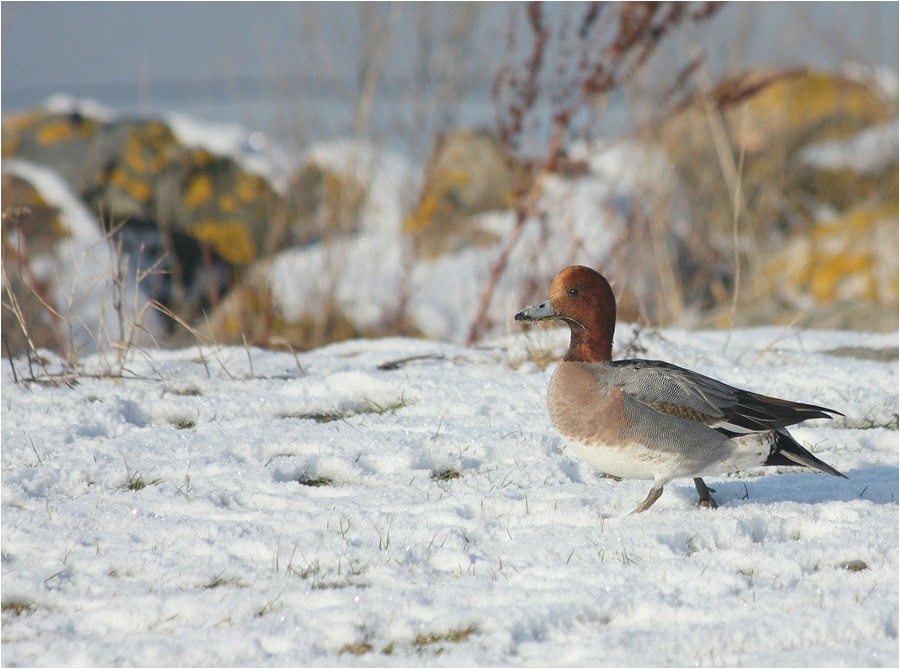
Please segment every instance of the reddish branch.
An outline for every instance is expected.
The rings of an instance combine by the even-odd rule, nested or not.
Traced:
[[[13,253],[14,259],[18,261],[20,276],[42,306],[48,317],[56,339],[59,353],[62,358],[67,358],[69,352],[62,325],[62,318],[55,308],[44,284],[36,278],[32,270],[30,254],[21,221],[16,217],[7,217],[16,228],[16,241],[17,247]],[[25,314],[21,305],[15,304],[15,314],[19,321],[19,325],[26,342],[30,350],[30,355],[37,356],[25,319]],[[11,286],[7,285],[11,300],[14,299]]]
[[[546,94],[552,108],[551,121],[552,132],[535,178],[528,190],[517,197],[515,224],[492,267],[466,340],[468,346],[479,339],[486,325],[486,317],[494,289],[506,267],[510,254],[528,219],[534,215],[546,175],[555,170],[563,146],[572,132],[572,119],[590,97],[606,93],[620,86],[642,67],[664,38],[685,21],[699,22],[709,19],[722,3],[708,2],[695,9],[691,3],[669,2],[642,2],[624,3],[618,6],[616,31],[605,46],[596,34],[604,5],[596,2],[589,5],[574,35],[558,35],[558,48],[562,54],[567,46],[565,39],[577,40],[581,54],[568,81],[559,73],[566,68],[558,66],[550,93],[541,89],[541,74],[547,59],[551,35],[540,3],[535,2],[528,5],[527,19],[533,45],[518,74],[508,65],[498,71],[492,91],[497,109],[496,121],[499,137],[512,152],[518,144],[524,131],[526,117],[533,113],[542,94]],[[693,63],[678,80],[681,86],[697,66]]]

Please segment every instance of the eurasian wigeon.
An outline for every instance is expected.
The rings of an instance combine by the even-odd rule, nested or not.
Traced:
[[[560,271],[551,284],[548,299],[516,314],[516,321],[564,320],[572,330],[569,348],[553,374],[548,387],[547,404],[551,420],[575,453],[603,473],[621,478],[651,479],[655,482],[646,498],[633,512],[648,510],[663,492],[664,485],[676,478],[693,477],[701,506],[717,507],[701,476],[722,475],[760,466],[802,466],[846,478],[843,474],[808,452],[784,428],[806,420],[844,414],[827,408],[769,397],[733,387],[714,379],[662,361],[642,360],[612,360],[612,342],[616,317],[616,300],[605,277],[586,266],[572,266]]]

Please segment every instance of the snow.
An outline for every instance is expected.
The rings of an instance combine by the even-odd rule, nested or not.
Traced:
[[[41,195],[48,205],[59,210],[59,219],[67,234],[73,240],[90,244],[95,244],[101,241],[103,237],[96,218],[59,175],[52,170],[24,160],[11,159],[3,161],[3,172],[13,175],[32,185]]]
[[[549,422],[543,399],[553,364],[541,370],[536,352],[564,350],[566,329],[537,327],[472,349],[437,341],[396,338],[348,341],[298,355],[254,349],[205,347],[165,350],[131,348],[121,377],[111,377],[104,356],[86,356],[68,385],[20,359],[2,368],[2,542],[3,662],[4,666],[153,665],[357,666],[600,665],[898,666],[898,335],[768,328],[724,332],[640,331],[619,323],[616,356],[631,344],[641,357],[665,359],[755,391],[828,406],[847,416],[792,428],[793,435],[850,479],[792,470],[756,470],[740,477],[709,479],[721,508],[698,509],[690,480],[673,482],[650,511],[629,515],[650,484],[601,478],[584,463],[571,459]],[[45,352],[49,371],[60,371],[53,355]],[[846,568],[853,560],[866,563],[859,572]]]
[[[863,174],[877,174],[886,170],[897,157],[900,135],[896,118],[888,122],[863,130],[848,139],[825,141],[807,146],[800,153],[801,161],[814,168],[835,171],[848,170]]]
[[[76,114],[103,122],[112,122],[120,116],[115,110],[91,98],[78,98],[65,94],[60,93],[49,96],[45,99],[41,106],[50,113],[65,115]]]
[[[273,188],[283,193],[286,189],[290,172],[295,168],[280,146],[270,146],[267,138],[261,131],[248,131],[241,123],[217,122],[198,119],[191,115],[178,112],[169,112],[164,117],[164,121],[182,145],[191,148],[202,148],[217,156],[233,159],[245,171],[266,178]]]

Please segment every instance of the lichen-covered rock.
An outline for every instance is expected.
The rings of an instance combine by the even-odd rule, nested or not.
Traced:
[[[297,246],[327,239],[355,234],[360,231],[362,212],[367,192],[367,185],[362,183],[349,171],[340,171],[312,160],[306,163],[293,177],[288,188],[288,193],[297,214],[290,232],[290,241]]]
[[[130,218],[110,233],[111,242],[131,259],[131,263],[141,275],[141,284],[148,296],[184,322],[191,323],[201,318],[203,313],[219,301],[235,280],[233,266],[216,253],[212,244],[177,231],[162,229],[150,222],[135,218]],[[176,329],[176,323],[170,319],[168,323],[170,333]]]
[[[24,159],[54,169],[110,228],[132,217],[157,223],[211,245],[218,255],[234,265],[244,265],[277,247],[285,227],[284,218],[289,215],[285,203],[263,177],[243,170],[232,158],[214,155],[205,149],[183,145],[168,126],[160,120],[99,120],[77,113],[67,114],[41,109],[3,118],[3,157]]]
[[[238,345],[245,343],[267,347],[307,350],[329,343],[362,336],[377,336],[385,332],[360,328],[343,311],[334,296],[323,295],[314,300],[319,308],[292,315],[279,308],[279,300],[273,293],[271,277],[272,259],[263,259],[251,266],[239,282],[221,302],[213,306],[197,328],[201,341]]]
[[[114,358],[119,361],[130,346],[146,344],[162,334],[164,329],[158,314],[152,307],[151,282],[161,278],[153,261],[141,264],[143,252],[128,246],[117,231],[104,233],[98,220],[55,172],[30,162],[11,160],[3,163],[3,334],[7,343],[4,352],[16,355],[27,351],[35,355],[40,348],[55,350],[69,365],[75,365],[79,355],[88,351],[115,350]]]
[[[686,235],[681,275],[686,303],[703,312],[716,324],[747,323],[746,317],[754,314],[763,322],[794,322],[806,310],[805,325],[816,325],[816,308],[853,301],[871,304],[873,314],[884,313],[882,327],[897,327],[897,267],[896,244],[898,184],[897,153],[897,100],[866,78],[816,71],[752,72],[725,80],[677,114],[647,131],[647,138],[663,148],[672,160],[684,189],[690,227]],[[738,310],[745,316],[731,319],[731,302],[735,292],[737,247],[741,269]],[[835,317],[828,316],[829,326],[835,326]]]
[[[426,172],[426,180],[418,206],[406,219],[404,226],[406,232],[420,238],[420,249],[425,256],[435,256],[471,245],[486,244],[496,241],[496,237],[473,223],[473,216],[490,211],[510,209],[514,204],[516,195],[527,187],[529,176],[527,170],[515,160],[497,138],[488,131],[465,130],[439,138],[429,160]]]
[[[787,298],[790,304],[840,305],[843,309],[821,314],[822,322],[830,327],[871,330],[895,329],[897,323],[899,274],[898,269],[898,209],[896,201],[870,207],[860,206],[831,219],[817,222],[809,232],[793,235],[770,257],[763,275],[769,293],[777,293]]]

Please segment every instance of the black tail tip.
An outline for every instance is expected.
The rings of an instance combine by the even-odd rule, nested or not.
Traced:
[[[764,464],[768,466],[799,466],[823,472],[838,477],[847,479],[848,477],[827,463],[818,458],[802,446],[792,437],[785,430],[777,432],[777,438],[771,453]]]

